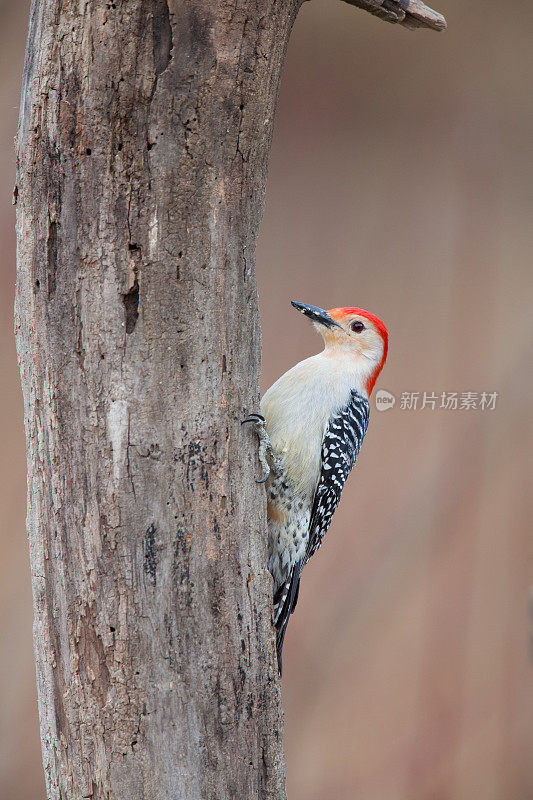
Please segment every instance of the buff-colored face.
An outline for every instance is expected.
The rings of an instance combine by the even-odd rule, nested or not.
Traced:
[[[357,375],[361,386],[365,388],[369,397],[387,357],[388,337],[386,327],[380,319],[371,313],[356,307],[337,308],[326,310],[297,301],[291,301],[292,306],[312,320],[315,327],[322,336],[325,343],[324,357],[336,359],[342,368]]]
[[[311,319],[317,331],[323,336],[325,344],[324,356],[328,357],[348,359],[348,363],[354,366],[367,390],[370,394],[387,356],[388,338],[386,327],[378,317],[362,309],[354,307],[336,308],[327,310],[292,300],[292,306]]]
[[[313,324],[322,336],[327,348],[334,350],[342,349],[368,360],[375,364],[379,364],[382,360],[384,353],[384,346],[383,335],[374,322],[363,314],[356,312],[348,312],[344,309],[331,309],[326,313],[337,325],[329,327],[317,321]]]

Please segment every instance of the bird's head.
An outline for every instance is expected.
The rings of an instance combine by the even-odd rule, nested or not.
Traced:
[[[386,359],[388,347],[388,334],[384,323],[373,314],[357,307],[345,307],[326,310],[300,302],[292,301],[292,306],[311,319],[325,341],[325,355],[347,359],[355,365],[369,396]]]

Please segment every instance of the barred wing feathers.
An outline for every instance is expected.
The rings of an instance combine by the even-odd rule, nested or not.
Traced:
[[[308,561],[320,546],[329,527],[334,513],[338,505],[344,484],[357,459],[368,425],[370,408],[368,400],[356,391],[352,391],[349,403],[331,419],[322,444],[321,461],[321,471],[314,498],[310,519],[308,544],[304,564]]]

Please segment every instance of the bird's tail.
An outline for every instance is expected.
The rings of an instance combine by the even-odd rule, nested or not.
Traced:
[[[288,622],[291,614],[295,609],[298,598],[301,568],[301,564],[297,563],[293,568],[289,578],[279,589],[274,598],[274,622],[276,629],[276,642],[279,674],[282,675],[282,652],[285,634]]]

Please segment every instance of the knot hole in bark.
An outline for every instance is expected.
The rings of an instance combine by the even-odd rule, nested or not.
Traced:
[[[168,0],[153,0],[153,9],[152,13],[153,19],[153,47],[154,67],[157,78],[167,68],[170,61],[173,42]]]
[[[137,277],[135,277],[134,284],[123,297],[123,301],[125,310],[125,325],[127,334],[131,334],[135,327],[139,314],[138,310],[139,300],[139,285]]]

